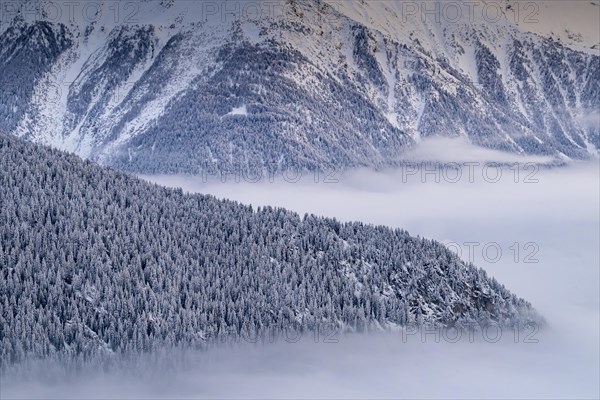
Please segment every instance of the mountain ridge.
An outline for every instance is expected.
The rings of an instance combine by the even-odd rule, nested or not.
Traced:
[[[550,155],[561,160],[595,157],[600,146],[600,129],[594,115],[600,104],[600,58],[595,50],[578,51],[549,38],[521,30],[508,20],[492,24],[476,14],[476,19],[454,23],[423,21],[417,16],[393,27],[395,2],[346,2],[337,8],[320,1],[290,1],[285,2],[285,18],[274,13],[257,19],[228,17],[226,9],[209,10],[189,2],[140,2],[136,23],[111,23],[112,14],[103,13],[103,21],[64,24],[13,22],[0,37],[0,43],[24,43],[10,55],[0,55],[0,72],[15,79],[0,90],[9,103],[1,113],[6,119],[0,129],[129,171],[141,173],[193,173],[215,162],[225,169],[258,164],[272,170],[367,167],[380,168],[402,162],[404,152],[424,138],[435,136],[464,137],[473,144],[520,154]],[[27,57],[52,42],[64,43],[41,62],[41,69],[28,74],[14,70],[14,56]],[[232,110],[244,108],[245,114],[232,115]],[[47,101],[51,91],[59,92],[52,101]]]

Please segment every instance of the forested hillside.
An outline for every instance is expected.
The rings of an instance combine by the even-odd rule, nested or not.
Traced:
[[[222,339],[262,337],[282,331],[309,332],[324,324],[345,331],[362,331],[411,324],[464,327],[495,322],[503,326],[512,326],[539,318],[528,303],[512,294],[482,270],[466,264],[438,242],[409,236],[405,231],[297,214],[281,209],[248,207],[237,203],[160,187],[79,159],[73,155],[32,144],[0,134],[0,336],[0,356],[4,367],[29,359],[45,358],[71,362],[117,354],[146,352],[167,345],[208,345]]]

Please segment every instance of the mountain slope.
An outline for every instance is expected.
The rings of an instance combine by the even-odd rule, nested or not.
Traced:
[[[426,136],[464,136],[473,144],[523,154],[547,154],[563,158],[587,158],[600,147],[600,130],[596,116],[600,103],[600,58],[596,49],[563,45],[557,38],[536,35],[526,22],[507,17],[492,22],[480,12],[455,20],[408,14],[400,2],[332,2],[287,0],[274,8],[271,2],[252,3],[261,7],[260,18],[242,3],[213,3],[214,9],[195,1],[151,1],[136,3],[135,18],[117,20],[107,8],[93,22],[83,19],[47,21],[18,16],[0,36],[0,44],[11,51],[0,54],[0,74],[12,77],[0,87],[0,96],[8,100],[0,111],[0,130],[67,150],[127,170],[146,173],[193,172],[216,165],[225,168],[261,167],[271,169],[344,167],[393,165],[401,161],[403,151]],[[21,61],[48,45],[51,50],[35,70],[19,68]],[[508,1],[502,4],[507,15],[516,7]],[[537,27],[545,24],[543,12]],[[430,6],[444,8],[442,1]]]
[[[309,332],[319,329],[357,331],[405,326],[411,324],[472,329],[494,322],[503,327],[523,327],[524,323],[542,321],[527,302],[516,297],[482,270],[466,264],[440,243],[410,236],[405,231],[299,215],[281,209],[265,208],[256,210],[239,204],[164,188],[82,161],[71,155],[0,134],[0,288],[0,357],[4,367],[29,359],[48,358],[69,363],[120,354],[144,352],[164,346],[208,344],[232,338],[265,338],[285,332]]]

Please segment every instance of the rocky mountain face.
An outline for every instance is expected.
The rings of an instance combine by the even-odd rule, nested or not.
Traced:
[[[583,159],[596,154],[600,144],[597,110],[600,106],[600,57],[596,48],[563,43],[560,38],[541,36],[526,27],[531,15],[523,11],[517,15],[511,1],[499,3],[504,16],[492,19],[485,7],[453,18],[444,2],[430,2],[426,10],[407,8],[406,2],[334,2],[289,0],[280,3],[232,2],[157,1],[132,2],[117,6],[109,2],[52,17],[46,2],[25,2],[23,8],[1,16],[0,59],[0,131],[48,144],[123,170],[144,173],[194,173],[210,167],[277,170],[391,166],[402,161],[404,151],[425,138],[434,136],[463,137],[475,145],[522,154],[542,154],[562,158]],[[538,13],[538,24],[544,24],[544,13]],[[591,3],[592,13],[600,8]]]

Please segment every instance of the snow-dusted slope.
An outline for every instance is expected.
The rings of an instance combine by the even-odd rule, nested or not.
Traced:
[[[502,284],[435,241],[410,236],[408,232],[358,223],[346,223],[269,207],[257,208],[160,187],[81,160],[72,155],[28,143],[0,133],[0,303],[0,350],[2,374],[15,364],[42,359],[61,362],[63,366],[81,368],[81,362],[108,361],[119,355],[129,356],[179,347],[202,346],[242,340],[259,341],[284,340],[288,333],[303,334],[328,332],[377,331],[419,326],[475,332],[493,325],[501,329],[518,330],[544,326],[544,320],[527,302],[508,291]]]
[[[0,71],[2,78],[0,112],[0,129],[126,169],[141,172],[194,172],[217,165],[228,168],[309,168],[393,165],[401,160],[403,150],[427,135],[464,136],[474,144],[514,152],[584,158],[597,152],[600,134],[598,124],[600,62],[592,22],[575,24],[569,32],[554,28],[558,6],[527,9],[520,2],[482,3],[460,2],[454,11],[444,2],[423,4],[402,2],[332,1],[239,2],[149,1],[134,3],[101,2],[100,7],[74,8],[71,13],[51,14],[49,2],[25,2],[20,14],[5,16],[0,37]],[[593,15],[600,7],[592,4],[578,7],[572,15]],[[39,14],[23,12],[37,7]]]
[[[502,26],[511,27],[523,33],[532,33],[548,39],[553,39],[567,46],[583,50],[600,49],[600,31],[597,26],[600,16],[600,2],[595,0],[555,1],[526,2],[510,0],[497,0],[493,1],[481,0],[450,2],[431,2],[424,4],[419,2],[385,1],[347,1],[325,0],[335,10],[371,28],[398,38],[406,38],[407,32],[418,34],[420,26],[450,25],[468,23],[475,25]]]

